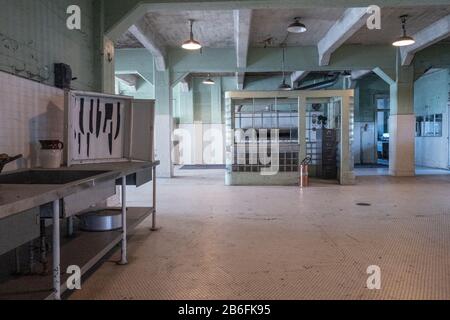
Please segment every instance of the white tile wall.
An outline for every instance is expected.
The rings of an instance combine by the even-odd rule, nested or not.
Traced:
[[[204,124],[200,122],[192,124],[178,124],[173,134],[173,140],[178,142],[173,150],[172,156],[174,164],[178,165],[205,164],[225,164],[225,146],[225,124]]]
[[[34,167],[39,165],[38,159],[39,139],[63,139],[64,105],[64,92],[59,89],[15,76],[6,73],[0,72],[0,153],[6,153],[10,155],[23,154],[25,159],[10,164],[5,167],[5,171],[14,170],[18,168]]]

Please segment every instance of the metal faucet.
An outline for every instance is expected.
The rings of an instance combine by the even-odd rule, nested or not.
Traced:
[[[23,157],[23,155],[22,154],[12,157],[6,154],[0,154],[0,173],[1,173],[5,165],[12,162],[17,160]]]

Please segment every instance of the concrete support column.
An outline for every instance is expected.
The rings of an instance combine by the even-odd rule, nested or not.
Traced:
[[[354,113],[354,107],[350,97],[346,95],[342,97],[341,108],[341,136],[340,177],[340,185],[351,185],[355,184],[354,163],[353,154],[352,152],[353,130],[350,129],[353,125]]]
[[[402,67],[399,53],[397,58],[396,80],[390,86],[390,94],[391,112],[389,122],[390,143],[389,144],[389,171],[392,176],[415,176],[415,126],[414,103],[414,70],[412,66]]]
[[[103,48],[102,71],[102,93],[115,94],[115,63],[114,58],[115,52],[114,43],[108,38],[104,37],[103,42]]]
[[[298,109],[299,117],[299,125],[298,123],[299,132],[298,137],[299,135],[300,150],[299,157],[299,161],[301,161],[306,158],[307,154],[306,135],[306,129],[307,125],[306,114],[307,100],[305,96],[301,96],[300,98],[299,96],[299,111]]]
[[[212,105],[211,114],[211,123],[214,124],[218,124],[222,123],[222,78],[220,77],[216,77],[215,79],[214,77],[215,85],[211,86],[211,107]]]
[[[158,167],[157,174],[158,177],[169,178],[173,177],[172,145],[173,120],[172,109],[172,92],[170,82],[170,73],[168,70],[164,71],[157,71],[155,67],[154,71],[156,108],[155,129],[155,158],[161,162],[160,166]]]

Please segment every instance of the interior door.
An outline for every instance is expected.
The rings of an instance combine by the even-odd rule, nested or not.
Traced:
[[[376,119],[377,127],[376,132],[377,130],[377,160],[378,164],[389,165],[389,128],[390,106],[390,99],[387,97],[377,97],[376,101],[377,109],[377,115]]]

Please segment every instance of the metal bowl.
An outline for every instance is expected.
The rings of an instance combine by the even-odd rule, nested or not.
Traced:
[[[122,228],[122,209],[103,209],[91,212],[78,216],[80,220],[80,229],[84,231],[91,232],[103,232],[117,230]]]

